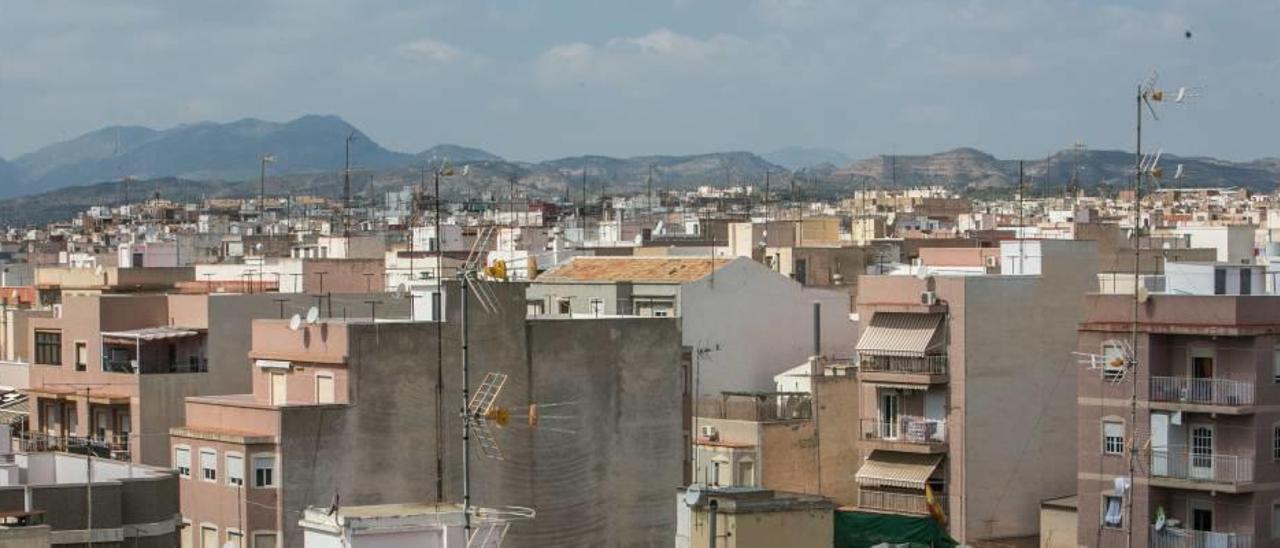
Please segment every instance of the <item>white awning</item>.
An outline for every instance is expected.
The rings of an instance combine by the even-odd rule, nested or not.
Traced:
[[[171,326],[163,326],[161,327],[152,327],[132,330],[105,332],[100,333],[104,338],[127,339],[135,341],[148,341],[187,337],[198,335],[202,331],[195,328],[187,328]]]
[[[864,354],[915,357],[923,357],[927,351],[935,349],[941,345],[938,328],[942,319],[942,314],[883,312],[876,312],[872,317],[867,327],[863,332],[856,346],[857,351]]]
[[[866,487],[893,487],[923,490],[928,480],[943,458],[942,454],[921,454],[879,450],[874,450],[855,474],[855,479],[859,485]]]
[[[257,359],[255,361],[255,365],[260,368],[267,369],[291,369],[291,362],[279,360]]]

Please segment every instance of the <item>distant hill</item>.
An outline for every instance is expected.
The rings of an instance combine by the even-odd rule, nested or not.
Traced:
[[[839,151],[829,148],[791,147],[787,147],[760,155],[767,161],[791,170],[821,167],[827,164],[834,166],[846,166],[855,161],[851,157]]]
[[[16,166],[0,158],[0,196],[6,195],[6,189],[15,188],[21,184],[24,178],[22,171]]]
[[[505,160],[501,157],[480,149],[452,144],[441,144],[430,148],[416,155],[417,161],[421,163],[446,159],[453,163],[488,162],[501,162]]]
[[[830,178],[835,181],[866,180],[879,186],[889,187],[895,184],[900,187],[931,185],[976,189],[1011,186],[1016,184],[1018,176],[1018,161],[1000,159],[976,149],[960,148],[945,152],[927,155],[880,156],[859,161],[848,167],[831,173]],[[1103,184],[1115,187],[1131,184],[1134,168],[1134,154],[1125,151],[1093,150],[1080,151],[1064,150],[1043,158],[1023,162],[1023,168],[1029,187],[1057,191],[1065,187],[1073,173],[1078,174],[1080,184],[1087,189]],[[1280,159],[1266,159],[1249,162],[1233,162],[1204,157],[1183,157],[1167,154],[1162,156],[1161,162],[1166,168],[1165,186],[1233,186],[1268,192],[1272,191],[1280,181]],[[1178,164],[1183,164],[1185,176],[1181,181],[1173,181],[1171,177]]]

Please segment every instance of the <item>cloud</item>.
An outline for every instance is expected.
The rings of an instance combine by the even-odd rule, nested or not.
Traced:
[[[448,63],[456,61],[467,55],[464,51],[452,45],[436,40],[428,38],[421,38],[398,45],[395,52],[408,59],[419,60],[426,60],[441,63]]]
[[[683,35],[666,28],[660,28],[643,35],[611,38],[600,45],[577,42],[558,44],[547,49],[535,62],[535,71],[541,82],[549,86],[590,84],[616,86],[651,87],[675,76],[696,77],[736,72],[745,68],[754,48],[748,40],[729,34],[716,34],[704,39]]]

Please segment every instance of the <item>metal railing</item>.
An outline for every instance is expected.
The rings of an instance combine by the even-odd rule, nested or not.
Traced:
[[[39,452],[58,451],[76,454],[92,454],[96,457],[126,461],[130,460],[130,446],[128,434],[119,434],[101,438],[97,437],[61,436],[37,432],[21,432],[14,435],[14,440],[19,451],[24,452]]]
[[[878,355],[870,355],[862,354],[859,361],[861,371],[913,374],[927,374],[940,375],[947,374],[947,356],[941,355],[918,357]]]
[[[1238,484],[1253,482],[1253,459],[1245,456],[1197,453],[1184,449],[1156,449],[1150,451],[1149,468],[1151,476],[1155,478],[1167,478],[1203,482]]]
[[[865,419],[861,421],[863,439],[930,445],[946,443],[946,419],[931,419],[915,416],[902,416],[894,421],[885,421],[877,419]]]
[[[1253,405],[1255,392],[1253,383],[1217,378],[1206,378],[1196,379],[1184,377],[1150,377],[1150,400],[1160,402],[1180,402],[1215,405],[1236,406]]]
[[[861,489],[858,496],[858,507],[863,508],[889,512],[925,515],[929,513],[928,505],[925,496],[913,494]]]
[[[1198,531],[1168,527],[1164,527],[1161,531],[1153,528],[1149,547],[1156,548],[1253,548],[1253,535],[1248,533],[1233,533]]]

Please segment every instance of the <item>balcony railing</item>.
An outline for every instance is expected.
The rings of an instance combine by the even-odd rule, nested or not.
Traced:
[[[888,512],[925,515],[929,513],[928,505],[923,494],[913,494],[861,489],[858,496],[858,506],[862,508]]]
[[[1253,481],[1253,459],[1245,456],[1195,453],[1184,449],[1159,449],[1150,451],[1150,473],[1153,478],[1167,478],[1201,482],[1235,484],[1249,483]]]
[[[129,434],[114,435],[103,438],[97,437],[59,436],[38,432],[21,432],[14,436],[19,452],[36,452],[59,451],[77,454],[92,454],[96,457],[130,461],[130,451]]]
[[[875,355],[867,355],[860,355],[860,367],[862,371],[913,374],[920,374],[943,375],[947,373],[947,356],[942,355],[918,357]]]
[[[884,421],[876,419],[865,419],[861,421],[863,439],[928,445],[946,443],[946,419],[930,419],[913,416],[901,416],[895,421]]]
[[[1153,530],[1150,543],[1151,548],[1253,548],[1252,534],[1199,531],[1168,527],[1161,530]]]
[[[1160,402],[1180,402],[1212,405],[1235,406],[1253,405],[1254,401],[1254,383],[1214,378],[1195,379],[1183,377],[1151,377],[1150,400]]]

